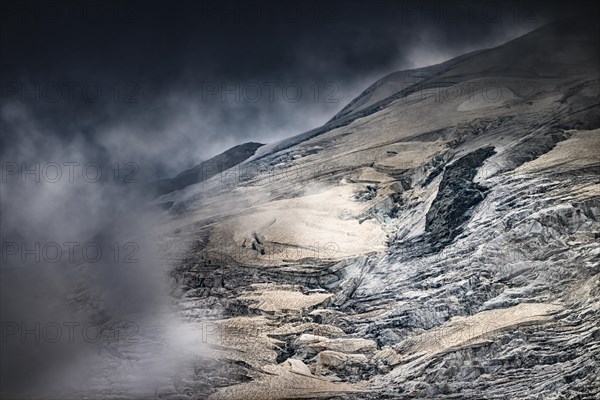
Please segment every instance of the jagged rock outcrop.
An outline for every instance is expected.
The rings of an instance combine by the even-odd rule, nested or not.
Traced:
[[[487,158],[494,154],[493,147],[484,147],[469,153],[447,167],[438,188],[438,193],[427,213],[425,230],[430,233],[430,241],[438,248],[450,242],[460,233],[459,229],[469,218],[468,212],[481,201],[485,198],[486,188],[472,181],[477,172]]]

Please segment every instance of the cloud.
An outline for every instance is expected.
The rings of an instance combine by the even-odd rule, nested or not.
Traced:
[[[375,80],[391,72],[436,63],[472,50],[494,46],[535,28],[557,15],[558,4],[508,2],[487,4],[406,1],[381,3],[366,6],[360,2],[292,3],[288,5],[250,6],[241,2],[172,5],[156,4],[154,8],[134,2],[124,8],[117,3],[107,2],[90,6],[59,3],[50,10],[37,4],[32,10],[13,4],[3,27],[2,90],[3,105],[15,101],[24,104],[33,119],[43,124],[45,132],[68,142],[77,136],[119,162],[137,162],[143,178],[154,179],[173,175],[236,144],[246,141],[269,142],[298,134],[326,121]],[[19,145],[9,123],[4,123],[2,144],[4,153],[10,153]],[[296,102],[281,92],[291,85],[300,87],[303,95]],[[215,94],[207,94],[207,85],[222,88]],[[264,91],[257,99],[253,95],[256,84]],[[269,84],[274,89],[272,97],[268,92]]]
[[[170,265],[156,246],[155,226],[163,211],[151,206],[127,165],[116,166],[106,160],[103,147],[91,145],[85,135],[77,134],[67,140],[58,135],[47,135],[43,125],[21,104],[11,104],[2,108],[1,117],[13,129],[18,142],[11,154],[3,156],[0,198],[2,221],[0,226],[2,241],[1,294],[2,336],[2,392],[23,396],[27,393],[55,398],[63,396],[65,390],[87,390],[92,384],[90,377],[102,375],[109,382],[121,382],[123,392],[143,391],[153,395],[154,381],[141,379],[154,374],[165,377],[170,371],[198,354],[201,338],[187,338],[185,343],[174,333],[184,325],[170,305],[169,294],[173,289],[168,273]],[[142,347],[149,342],[155,343],[150,359],[145,359],[148,350]],[[129,356],[143,361],[138,366]]]

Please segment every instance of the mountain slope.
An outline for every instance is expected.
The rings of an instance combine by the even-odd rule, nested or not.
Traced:
[[[161,198],[174,203],[153,235],[170,259],[176,307],[192,330],[205,332],[202,352],[187,370],[170,375],[168,390],[157,389],[156,393],[214,399],[342,398],[347,399],[527,399],[536,398],[593,399],[600,395],[600,325],[599,236],[600,228],[600,67],[598,31],[584,20],[553,23],[502,46],[470,54],[429,69],[392,75],[369,89],[324,126],[280,142],[263,146],[237,167],[244,170],[243,179],[223,180],[216,176]],[[396,91],[404,76],[419,82]]]
[[[595,28],[562,20],[499,47],[467,55],[434,67],[391,75],[372,86],[323,127],[261,149],[243,165],[258,172],[248,180],[231,188],[210,180],[172,200],[183,213],[175,219],[179,238],[196,238],[196,243],[174,273],[183,284],[185,309],[209,309],[218,327],[234,322],[255,335],[232,333],[214,339],[220,354],[214,357],[248,364],[247,368],[230,367],[229,384],[240,383],[215,392],[210,399],[329,397],[346,393],[344,398],[370,399],[393,398],[591,398],[600,392],[596,359],[600,357],[598,241],[600,206],[598,139],[600,131],[599,38]],[[198,284],[197,276],[223,281],[222,289]],[[247,384],[233,377],[239,372],[253,380]],[[396,91],[405,77],[417,81]],[[197,380],[209,383],[212,378],[198,374]]]
[[[389,98],[409,87],[431,78],[459,63],[485,50],[480,50],[457,57],[446,62],[426,67],[395,72],[388,75],[382,78],[369,87],[353,100],[328,122],[331,122],[359,111]]]
[[[358,119],[363,118],[389,107],[396,102],[405,101],[408,96],[418,93],[421,100],[428,99],[432,101],[447,100],[454,101],[465,94],[472,103],[476,97],[492,106],[500,106],[499,102],[515,96],[525,97],[533,94],[544,81],[554,78],[583,75],[594,76],[597,72],[597,67],[600,56],[596,46],[599,32],[593,19],[568,19],[555,22],[505,44],[492,49],[477,51],[467,54],[437,65],[415,70],[401,71],[384,78],[372,86],[380,86],[397,75],[408,78],[392,82],[389,86],[402,89],[389,96],[369,89],[356,98],[325,125],[283,141],[264,146],[252,159],[261,157],[268,153],[284,150],[293,145],[337,128],[343,127]],[[497,81],[503,78],[512,79],[517,92],[505,91],[504,85]],[[372,93],[376,94],[376,98],[383,97],[380,101],[373,102]],[[479,77],[488,81],[478,81]]]

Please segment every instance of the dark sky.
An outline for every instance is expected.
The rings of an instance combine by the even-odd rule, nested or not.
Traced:
[[[81,157],[140,164],[144,177],[171,175],[227,148],[246,141],[270,142],[294,135],[324,123],[366,87],[387,73],[443,61],[471,50],[494,46],[523,34],[555,18],[592,7],[588,3],[510,2],[443,1],[431,2],[365,2],[269,1],[261,3],[240,1],[88,2],[4,1],[2,5],[0,71],[1,81],[3,157],[10,151],[11,157],[39,157],[39,150],[71,148],[70,155],[82,151]]]

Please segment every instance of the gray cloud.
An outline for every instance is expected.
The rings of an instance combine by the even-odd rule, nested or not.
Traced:
[[[243,141],[267,142],[294,135],[323,123],[375,80],[390,72],[440,62],[468,51],[493,46],[518,36],[557,16],[561,3],[523,2],[500,2],[483,5],[471,2],[379,2],[367,5],[357,2],[314,2],[249,4],[244,2],[220,2],[161,4],[103,2],[77,6],[70,2],[58,3],[53,9],[35,2],[9,5],[2,35],[2,104],[18,101],[26,107],[30,116],[44,126],[45,135],[54,135],[68,142],[79,136],[116,161],[139,163],[141,176],[151,179],[169,176]],[[13,132],[11,121],[4,121],[2,148],[7,152],[21,140]],[[287,84],[302,88],[302,96],[296,101],[281,93]],[[206,89],[212,85],[234,89],[223,96],[208,94]],[[263,94],[255,99],[252,89],[256,83],[263,88]],[[268,96],[266,84],[274,85],[274,96]]]

